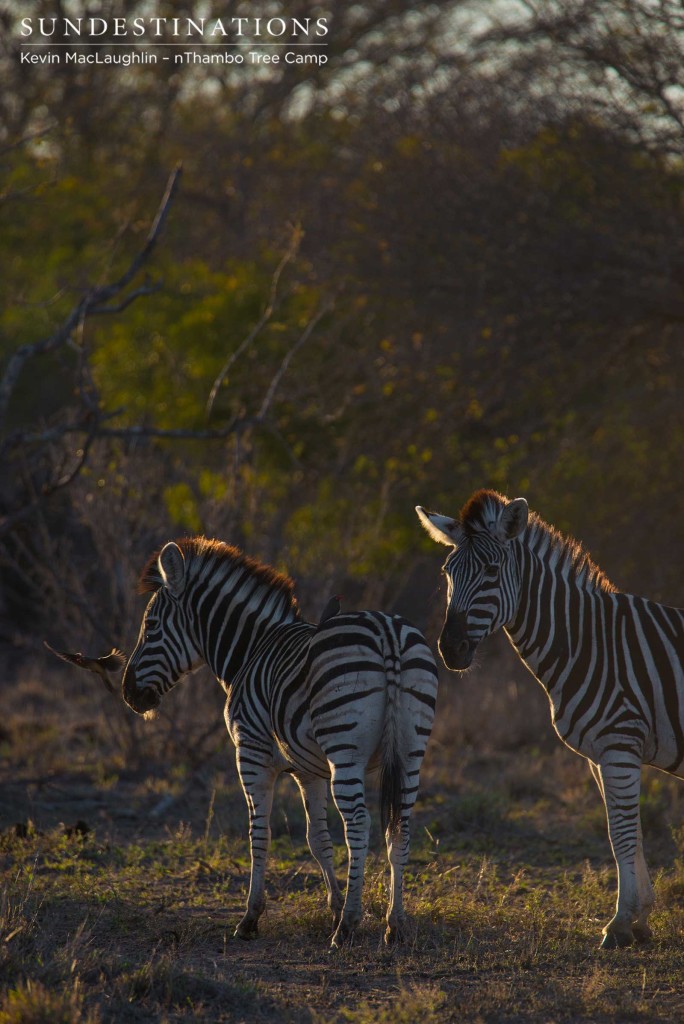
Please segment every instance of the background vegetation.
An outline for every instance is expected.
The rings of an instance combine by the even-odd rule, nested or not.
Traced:
[[[225,747],[218,692],[200,677],[178,693],[157,726],[143,728],[109,699],[43,661],[41,640],[100,654],[113,644],[130,651],[140,611],[133,580],[151,550],[172,535],[198,531],[230,540],[294,575],[304,613],[314,619],[332,591],[349,607],[375,606],[406,613],[434,637],[441,611],[436,552],[415,521],[416,502],[453,513],[479,485],[525,495],[539,514],[583,540],[616,585],[674,604],[681,603],[684,289],[684,16],[676,0],[537,0],[521,3],[373,0],[326,9],[312,0],[264,0],[263,14],[331,17],[327,66],[262,73],[243,68],[21,66],[18,18],[80,13],[78,3],[26,0],[0,9],[0,621],[4,772],[3,824],[29,833],[7,838],[5,917],[7,995],[0,1018],[13,1021],[62,986],[65,1020],[120,1019],[125,1004],[135,1019],[183,1019],[178,991],[215,1020],[228,997],[246,1015],[263,953],[241,974],[214,974],[203,945],[206,900],[242,899],[245,852],[243,810],[224,810],[222,841],[207,815],[211,791],[233,808],[235,776],[212,774]],[[681,925],[666,898],[655,961],[631,953],[619,1012],[612,968],[589,952],[610,909],[613,882],[598,805],[581,763],[555,748],[542,697],[495,643],[468,680],[445,678],[441,731],[428,766],[416,864],[418,932],[407,967],[381,957],[353,1021],[393,1019],[410,1002],[457,1019],[667,1019]],[[188,825],[186,870],[203,879],[194,913],[184,902],[168,928],[187,938],[188,961],[169,951],[144,892],[97,917],[109,891],[138,887],[149,863],[171,864],[184,844],[159,829],[181,819]],[[301,868],[299,836],[274,875],[317,951],[325,931],[314,878]],[[676,789],[652,782],[655,854],[667,868],[659,892],[681,900],[681,846],[667,832],[679,819]],[[130,935],[143,921],[156,955],[133,965],[123,937],[104,967],[83,965],[107,935]],[[187,779],[207,791],[194,812],[181,798],[149,825],[166,785],[182,798]],[[60,816],[98,826],[74,848],[58,828]],[[150,13],[143,0],[100,4],[109,18]],[[260,1012],[285,1014],[281,981],[259,995]],[[73,805],[31,799],[47,785],[78,794]],[[158,0],[156,14],[183,18],[199,5]],[[525,1004],[516,974],[529,968],[540,1003]],[[331,1020],[350,1001],[342,996],[309,1019]],[[181,161],[160,223],[151,228],[174,168]],[[98,800],[135,810],[131,820],[104,811]],[[283,954],[280,917],[269,939],[279,960]],[[183,979],[197,969],[203,981],[187,995]],[[229,15],[253,15],[253,4],[234,2]],[[221,917],[214,957],[231,930]],[[226,4],[205,3],[206,13],[226,15]],[[479,992],[466,1016],[462,991]],[[315,978],[333,977],[314,956]],[[225,873],[236,857],[235,890]],[[112,1012],[100,989],[115,991]]]

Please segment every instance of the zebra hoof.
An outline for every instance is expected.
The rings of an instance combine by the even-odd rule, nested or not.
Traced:
[[[634,936],[631,932],[621,931],[606,931],[600,948],[606,950],[611,950],[619,948],[625,948],[633,944],[634,940]]]
[[[355,930],[351,927],[342,919],[339,923],[331,941],[330,952],[336,951],[346,945],[352,945]]]
[[[645,925],[634,925],[633,928],[634,937],[637,943],[642,944],[649,942],[653,936],[653,932],[649,925],[643,924]]]
[[[340,925],[342,914],[342,907],[336,908],[330,907],[332,915],[332,928],[334,934]]]
[[[235,930],[234,937],[246,940],[252,940],[258,938],[258,925],[256,921],[246,921],[242,920]]]
[[[404,922],[398,922],[396,923],[388,924],[384,934],[384,944],[389,947],[399,945],[404,941],[406,933],[405,924]]]

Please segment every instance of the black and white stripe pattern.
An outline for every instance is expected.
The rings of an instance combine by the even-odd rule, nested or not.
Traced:
[[[618,871],[617,913],[604,929],[603,947],[612,948],[650,937],[648,918],[655,899],[643,852],[639,803],[641,764],[650,764],[681,778],[684,773],[684,611],[616,590],[576,541],[565,538],[529,511],[523,497],[511,501],[492,491],[478,491],[455,519],[417,509],[421,521],[434,540],[454,547],[444,566],[448,584],[447,612],[439,647],[447,668],[466,669],[480,640],[503,626],[517,651],[545,688],[551,704],[553,725],[564,743],[588,759],[606,807],[609,836]]]
[[[226,723],[236,747],[238,770],[249,809],[252,868],[247,910],[235,933],[244,938],[256,937],[258,920],[264,908],[264,875],[270,836],[269,823],[275,779],[282,772],[290,772],[298,783],[306,811],[308,844],[322,871],[336,926],[333,946],[352,933],[361,918],[361,899],[370,823],[365,800],[365,770],[381,769],[381,800],[391,874],[386,941],[399,938],[403,921],[402,880],[409,847],[409,817],[417,795],[420,767],[433,722],[437,685],[436,664],[420,632],[404,619],[371,611],[334,615],[334,606],[317,627],[300,619],[290,580],[224,544],[199,538],[166,545],[149,563],[141,579],[142,589],[154,591],[144,615],[138,643],[127,665],[123,683],[124,700],[138,713],[150,712],[185,672],[205,661],[227,690]],[[343,820],[349,856],[346,896],[343,900],[333,869],[333,851],[327,824],[328,779],[332,779],[333,798]]]

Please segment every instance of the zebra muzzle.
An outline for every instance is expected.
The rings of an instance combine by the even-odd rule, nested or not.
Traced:
[[[447,618],[439,640],[439,650],[446,667],[451,670],[461,671],[470,667],[475,649],[477,645],[468,639],[467,630],[467,620],[464,613],[450,613]]]
[[[157,690],[154,686],[150,685],[138,687],[134,679],[132,681],[127,674],[124,678],[122,690],[125,703],[134,711],[139,714],[145,714],[155,709],[159,706],[161,698]]]

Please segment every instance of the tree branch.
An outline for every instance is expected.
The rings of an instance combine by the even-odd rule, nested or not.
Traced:
[[[92,289],[84,294],[59,328],[51,335],[37,342],[20,346],[8,360],[0,385],[0,429],[4,422],[10,400],[24,366],[31,359],[54,351],[64,345],[88,316],[117,311],[105,305],[127,287],[150,257],[163,226],[181,174],[181,168],[179,164],[171,174],[162,200],[144,246],[131,262],[123,274],[113,283]],[[139,296],[146,293],[142,288],[122,301],[122,308]]]
[[[296,256],[303,237],[303,232],[299,226],[295,226],[292,231],[290,242],[272,277],[270,292],[266,307],[258,321],[255,325],[228,359],[213,383],[206,406],[206,417],[210,418],[218,391],[230,371],[240,357],[254,341],[275,311],[279,281],[285,266]]]
[[[274,399],[277,390],[286,372],[293,357],[306,342],[324,315],[328,313],[333,307],[333,302],[331,301],[320,307],[317,312],[308,323],[300,337],[287,352],[271,382],[256,418],[258,422],[263,422]]]

